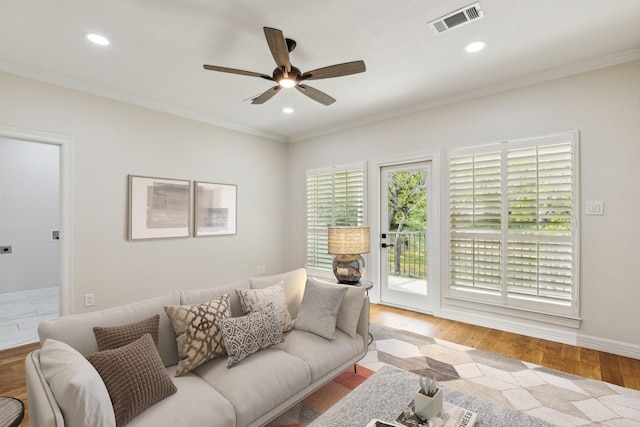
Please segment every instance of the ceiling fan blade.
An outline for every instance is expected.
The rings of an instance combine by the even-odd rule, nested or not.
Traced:
[[[326,106],[330,105],[337,100],[327,94],[312,87],[302,84],[298,84],[296,87],[300,92],[312,99]]]
[[[203,65],[204,69],[208,70],[228,73],[235,74],[244,75],[248,76],[261,77],[268,80],[273,80],[272,76],[267,75],[259,73],[224,67],[209,65]]]
[[[286,70],[287,73],[291,71],[291,66],[287,44],[281,30],[268,27],[264,27],[264,33],[272,55],[279,69]]]
[[[277,85],[269,89],[257,97],[253,99],[252,104],[262,104],[269,100],[270,99],[276,94],[280,91],[281,87]]]
[[[364,72],[366,68],[363,60],[356,61],[338,64],[321,68],[306,72],[301,77],[302,80],[308,80],[321,79],[344,76]]]

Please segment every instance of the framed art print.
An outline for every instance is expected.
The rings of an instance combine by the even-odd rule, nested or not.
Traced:
[[[195,237],[203,236],[226,235],[236,234],[236,221],[237,189],[236,185],[201,182],[196,181],[195,186]]]
[[[191,181],[129,175],[129,240],[190,237],[191,198]]]

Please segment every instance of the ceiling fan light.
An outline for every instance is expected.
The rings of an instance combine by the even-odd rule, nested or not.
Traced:
[[[292,114],[294,111],[294,109],[290,107],[286,107],[282,109],[282,112],[286,114]]]
[[[296,84],[297,83],[293,80],[286,78],[284,78],[280,80],[279,79],[278,83],[281,87],[286,88],[291,88],[295,86]]]
[[[486,47],[486,42],[482,41],[475,41],[470,43],[465,46],[465,50],[470,53],[472,53],[480,51]]]
[[[105,36],[95,33],[91,33],[87,32],[89,33],[84,33],[84,37],[86,38],[93,43],[102,46],[107,46],[111,43],[110,42]]]

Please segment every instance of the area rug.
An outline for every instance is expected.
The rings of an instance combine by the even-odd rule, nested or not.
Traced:
[[[417,391],[417,376],[409,372],[390,366],[385,366],[309,425],[309,427],[345,427],[364,426],[373,418],[387,422],[394,422],[407,407],[408,403],[412,401]],[[478,414],[474,427],[497,427],[501,426],[518,427],[555,427],[551,424],[521,412],[512,410],[440,385],[443,391],[444,401],[462,407]],[[418,427],[425,423],[416,423]]]
[[[418,375],[435,375],[438,381],[450,388],[472,396],[480,397],[494,404],[525,413],[555,425],[570,427],[577,426],[640,427],[640,391],[634,390],[549,369],[541,366],[410,332],[372,324],[370,330],[375,340],[369,347],[369,353],[361,362],[358,371],[363,376],[354,381],[364,382],[365,377],[387,365],[391,365]],[[270,427],[308,426],[314,419],[327,410],[330,401],[337,402],[348,393],[349,387],[337,387],[333,381],[271,423]],[[310,404],[317,400],[324,404]],[[351,369],[342,375],[350,375]]]

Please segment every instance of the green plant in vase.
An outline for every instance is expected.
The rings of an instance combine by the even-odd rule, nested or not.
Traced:
[[[435,418],[441,411],[443,406],[442,389],[438,387],[438,384],[434,377],[427,377],[421,376],[419,381],[420,383],[420,390],[416,393],[415,400],[415,413],[421,417],[427,419]]]

